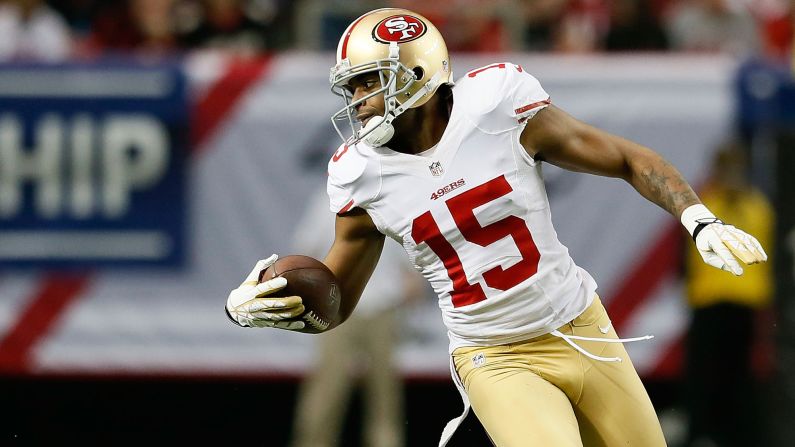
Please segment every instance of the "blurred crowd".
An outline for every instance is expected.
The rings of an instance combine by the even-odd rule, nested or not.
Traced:
[[[739,56],[760,54],[776,58],[788,58],[792,51],[795,0],[443,0],[432,2],[412,0],[0,0],[0,60],[39,60],[56,61],[71,57],[86,57],[121,52],[168,54],[196,48],[211,48],[248,54],[295,49],[333,49],[346,26],[364,11],[384,6],[405,7],[425,15],[441,29],[451,50],[470,52],[529,51],[580,53],[585,52],[668,51],[722,52]]]

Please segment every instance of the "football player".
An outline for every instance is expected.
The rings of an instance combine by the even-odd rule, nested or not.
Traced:
[[[333,91],[344,99],[346,105],[331,119],[344,141],[329,162],[328,192],[336,220],[335,241],[324,261],[339,279],[343,298],[338,325],[350,315],[379,258],[386,235],[398,241],[435,290],[450,339],[451,369],[465,404],[465,414],[471,406],[496,446],[665,446],[665,441],[651,402],[621,342],[615,332],[597,294],[594,278],[575,264],[553,230],[541,169],[542,161],[576,171],[624,179],[643,196],[679,218],[694,239],[705,263],[739,276],[743,271],[737,259],[748,264],[766,261],[764,250],[753,237],[719,220],[701,202],[680,173],[653,150],[580,122],[552,104],[539,82],[521,66],[506,62],[488,65],[465,74],[454,84],[446,44],[434,25],[420,15],[403,9],[379,9],[363,15],[348,27],[340,41],[330,79]],[[239,325],[299,329],[303,323],[292,318],[303,310],[300,297],[276,298],[267,296],[285,285],[282,277],[257,285],[250,280],[230,293],[226,310]],[[446,426],[439,444],[445,445],[463,415]],[[275,260],[274,256],[256,265],[251,278]]]

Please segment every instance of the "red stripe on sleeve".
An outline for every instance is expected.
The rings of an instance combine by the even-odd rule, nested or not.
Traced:
[[[547,99],[529,104],[516,109],[515,112],[517,115],[528,111],[543,105],[547,105],[551,104],[551,100],[552,99],[548,98]]]
[[[337,214],[343,214],[348,211],[353,207],[354,201],[352,200],[350,200],[343,208],[339,210]]]

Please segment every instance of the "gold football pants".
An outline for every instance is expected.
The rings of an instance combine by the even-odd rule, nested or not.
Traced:
[[[454,364],[476,414],[497,447],[571,447],[575,446],[596,447],[654,447],[666,445],[658,419],[643,385],[622,344],[593,341],[574,341],[590,353],[606,357],[620,357],[622,362],[605,362],[588,358],[558,337],[548,334],[522,342],[490,347],[468,347],[456,349],[453,354]],[[562,334],[600,338],[618,338],[601,302],[597,296],[593,303],[578,317],[558,329]]]

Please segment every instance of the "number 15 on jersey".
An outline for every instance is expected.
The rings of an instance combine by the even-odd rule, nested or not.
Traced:
[[[534,275],[537,271],[540,255],[526,222],[518,216],[510,215],[485,226],[480,225],[474,213],[474,209],[509,194],[513,190],[504,175],[496,178],[449,199],[445,203],[457,227],[464,239],[485,248],[509,235],[521,254],[521,260],[507,269],[497,266],[483,273],[482,276],[488,286],[503,291],[511,288]],[[429,247],[442,261],[453,286],[451,297],[454,308],[477,303],[487,298],[479,282],[472,283],[468,281],[460,258],[454,247],[442,234],[430,211],[426,211],[412,221],[411,235],[416,244],[426,243]]]

